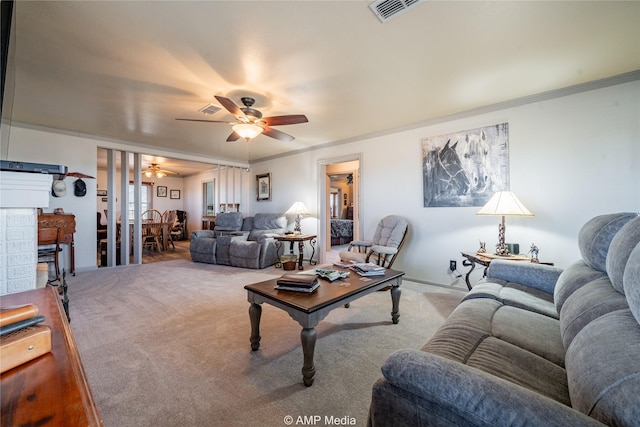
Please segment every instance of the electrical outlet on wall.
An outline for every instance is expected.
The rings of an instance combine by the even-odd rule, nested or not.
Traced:
[[[451,272],[456,271],[457,267],[457,262],[454,260],[450,260],[449,263],[449,269]]]

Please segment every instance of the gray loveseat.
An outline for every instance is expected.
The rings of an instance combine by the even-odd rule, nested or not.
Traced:
[[[586,223],[577,237],[582,258],[565,269],[525,262],[492,261],[486,278],[473,288],[436,333],[420,350],[404,349],[393,353],[382,366],[383,377],[376,382],[373,388],[369,417],[369,426],[588,426],[592,425],[640,426],[640,218],[634,212],[599,216]]]
[[[213,264],[228,265],[238,267],[258,269],[270,266],[278,262],[279,258],[279,246],[273,236],[284,234],[287,224],[287,220],[284,214],[259,213],[254,216],[243,218],[241,227],[233,226],[232,221],[225,225],[224,230],[218,229],[218,220],[214,230],[196,230],[191,233],[190,252],[193,261]]]

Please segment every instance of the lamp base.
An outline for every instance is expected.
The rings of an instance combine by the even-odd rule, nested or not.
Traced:
[[[509,250],[505,242],[505,218],[506,217],[502,216],[502,221],[499,225],[499,236],[498,243],[496,246],[496,255],[503,256],[509,256],[510,254]]]
[[[298,214],[295,219],[294,234],[299,235],[301,234],[301,226],[300,215]]]

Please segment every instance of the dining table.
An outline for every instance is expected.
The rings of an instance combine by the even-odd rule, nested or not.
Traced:
[[[167,222],[163,222],[161,225],[161,246],[160,251],[168,249],[168,240],[170,237],[170,226],[171,224]],[[147,228],[151,228],[155,227],[156,223],[142,221],[142,229]],[[132,240],[133,236],[133,223],[129,222],[129,232],[131,244],[132,246],[133,244]],[[117,231],[119,237],[120,235],[121,224],[120,220],[117,224]],[[145,235],[144,231],[142,235]]]

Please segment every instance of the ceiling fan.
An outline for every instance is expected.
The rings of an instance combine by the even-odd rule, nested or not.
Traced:
[[[296,138],[288,134],[270,127],[303,123],[309,122],[305,115],[286,115],[267,117],[263,118],[260,111],[251,107],[255,102],[255,98],[247,97],[240,98],[245,107],[238,107],[233,101],[228,98],[216,95],[215,97],[226,110],[237,118],[235,122],[197,119],[176,118],[176,120],[231,124],[233,131],[226,140],[229,141],[236,141],[242,137],[247,141],[261,134],[286,142],[292,141]]]
[[[153,176],[160,178],[170,175],[178,175],[178,173],[172,171],[161,169],[158,164],[154,163],[151,163],[146,169],[141,172],[147,177],[150,178]]]

